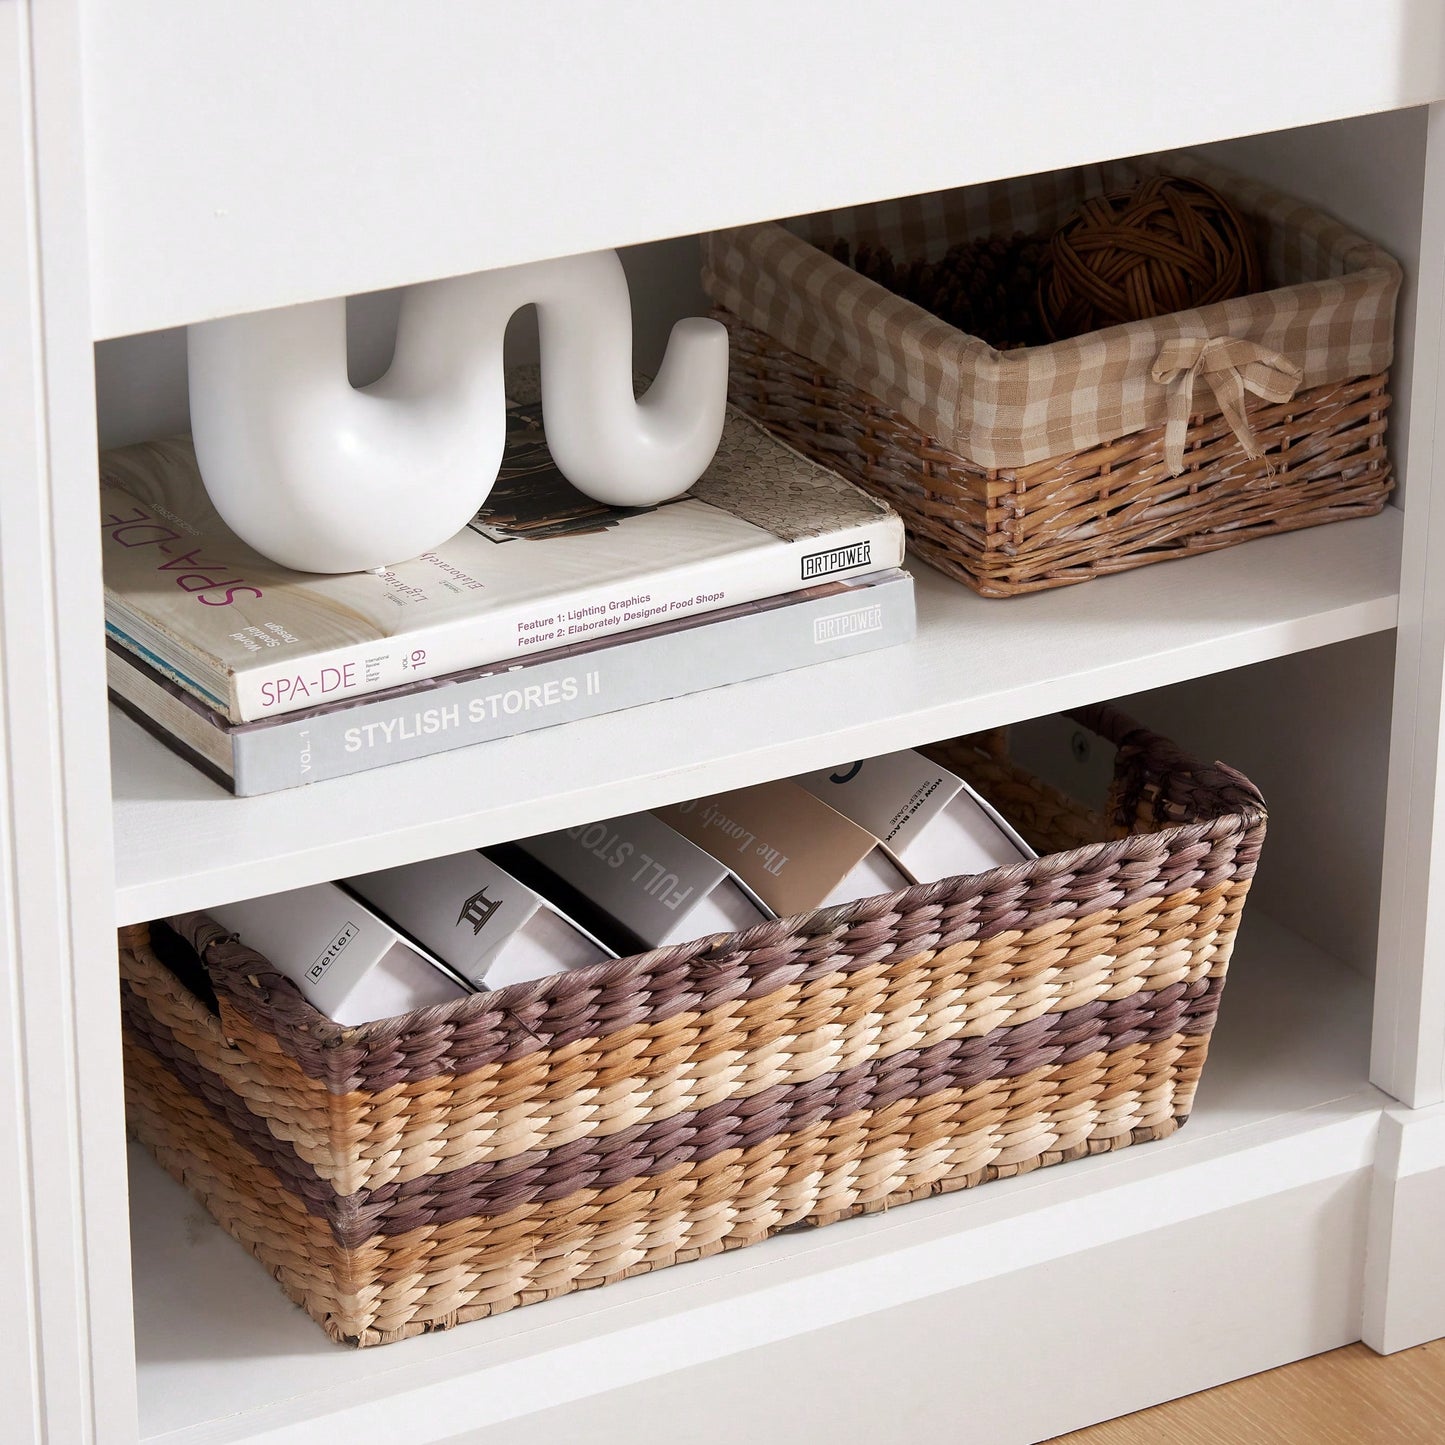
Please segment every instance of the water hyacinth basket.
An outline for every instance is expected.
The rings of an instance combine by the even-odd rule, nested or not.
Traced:
[[[132,1131],[337,1341],[371,1346],[760,1241],[791,1225],[828,1222],[1171,1134],[1189,1117],[1266,821],[1260,795],[1224,765],[1199,763],[1109,708],[1075,715],[1117,750],[1109,803],[1093,812],[1019,768],[993,733],[930,750],[995,800],[1043,857],[604,964],[350,1029],[321,1017],[290,983],[201,913],[120,932],[128,1120]]]

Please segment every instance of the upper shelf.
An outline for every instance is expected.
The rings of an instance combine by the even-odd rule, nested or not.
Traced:
[[[246,799],[232,797],[118,714],[111,728],[118,922],[122,925],[614,815],[998,725],[1387,629],[1395,624],[1402,516],[1389,506],[1379,516],[1256,541],[1248,545],[1009,601],[987,601],[917,563],[919,633],[912,644],[519,736],[288,792]]]
[[[773,217],[1418,104],[1445,96],[1445,7],[1412,0],[1221,1],[1189,16],[1150,0],[1120,0],[1106,11],[1061,0],[1014,6],[939,0],[844,8],[825,0],[709,0],[684,6],[651,0],[620,7],[566,0],[531,6],[356,1],[342,8],[259,0],[224,8],[170,0],[87,8],[85,105],[94,335],[104,337]]]

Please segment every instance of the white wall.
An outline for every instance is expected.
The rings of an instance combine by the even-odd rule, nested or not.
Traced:
[[[1220,760],[1241,771],[1260,788],[1270,812],[1267,839],[1249,906],[1270,914],[1329,953],[1365,972],[1374,971],[1393,669],[1393,634],[1378,634],[1121,699],[1119,704],[1139,721],[1207,761]],[[1067,722],[1045,718],[1016,726],[1011,742],[1016,757],[1071,794],[1091,802],[1103,801],[1113,751],[1098,742],[1071,748],[1079,729]]]

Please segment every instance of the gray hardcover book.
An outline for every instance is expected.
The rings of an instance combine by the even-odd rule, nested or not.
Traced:
[[[549,652],[512,665],[497,664],[359,699],[247,724],[232,724],[127,650],[112,645],[107,654],[111,696],[129,715],[242,797],[328,780],[451,749],[911,641],[915,630],[913,578],[895,569],[650,627],[637,633]]]

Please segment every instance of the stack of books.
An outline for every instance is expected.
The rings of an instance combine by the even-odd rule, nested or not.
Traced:
[[[106,453],[100,465],[109,691],[124,711],[239,796],[266,793],[907,641],[915,631],[912,578],[902,570],[902,524],[892,510],[782,445],[740,413],[730,410],[717,456],[701,480],[682,498],[653,508],[612,509],[577,494],[549,461],[537,404],[511,408],[506,459],[490,498],[467,529],[433,552],[372,573],[320,575],[291,572],[261,557],[231,534],[209,503],[188,438],[151,442]]]

